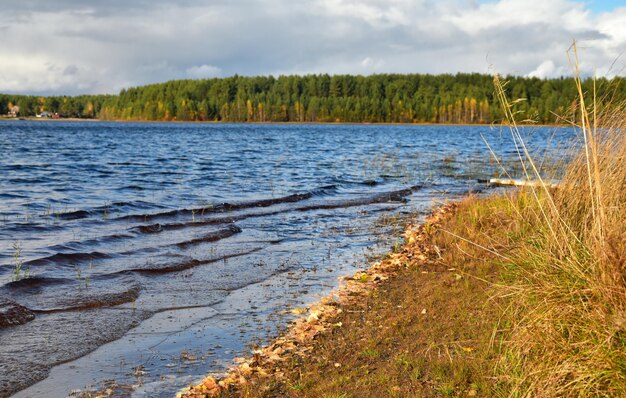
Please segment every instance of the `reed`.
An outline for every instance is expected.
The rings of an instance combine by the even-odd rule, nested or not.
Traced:
[[[27,270],[24,276],[22,275],[23,261],[21,257],[22,248],[20,241],[15,241],[13,244],[14,253],[13,254],[14,265],[13,276],[13,281],[20,281],[23,277],[28,278],[29,276],[29,270]]]
[[[583,91],[578,65],[576,43],[569,51],[578,93],[576,129],[580,132],[582,149],[568,166],[557,189],[551,189],[543,180],[536,163],[526,147],[516,120],[515,105],[506,98],[504,84],[498,76],[494,77],[496,92],[505,114],[512,138],[516,145],[525,177],[541,181],[540,186],[529,188],[510,198],[511,218],[524,233],[513,253],[507,253],[510,279],[499,287],[500,294],[511,299],[509,318],[513,320],[498,369],[508,383],[507,395],[520,397],[543,396],[624,396],[626,390],[626,104],[601,100],[597,93]]]

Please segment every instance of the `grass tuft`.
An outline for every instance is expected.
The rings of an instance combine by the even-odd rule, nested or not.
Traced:
[[[509,222],[517,224],[511,237],[520,241],[506,265],[511,274],[507,282],[500,287],[500,294],[511,298],[515,304],[508,308],[510,318],[514,320],[506,347],[507,353],[500,359],[499,371],[509,384],[509,396],[618,396],[626,394],[625,342],[626,326],[626,140],[626,106],[622,104],[605,104],[600,108],[597,94],[582,91],[575,42],[570,51],[578,95],[576,128],[581,134],[582,150],[568,166],[557,189],[552,191],[546,185],[525,190],[510,200]],[[514,106],[505,97],[502,83],[496,75],[495,85],[528,178],[542,179],[532,158],[525,147],[515,120]]]

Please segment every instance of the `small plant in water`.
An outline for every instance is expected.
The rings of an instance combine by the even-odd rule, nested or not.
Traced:
[[[13,245],[14,253],[14,266],[13,281],[19,281],[22,277],[23,260],[21,258],[21,244],[19,241],[15,241]],[[24,277],[27,278],[29,277],[29,270],[26,270]]]
[[[102,218],[103,220],[107,220],[109,217],[109,203],[107,202],[106,201],[103,209]]]

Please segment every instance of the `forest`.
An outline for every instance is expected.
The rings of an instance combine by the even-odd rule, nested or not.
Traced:
[[[503,116],[494,96],[493,79],[490,75],[474,73],[460,73],[455,75],[401,74],[383,74],[364,76],[319,74],[302,76],[252,77],[237,76],[199,80],[178,80],[125,89],[117,95],[94,95],[41,97],[0,94],[0,115],[6,115],[14,105],[19,106],[19,117],[30,117],[45,111],[65,117],[131,121],[211,121],[234,122],[343,122],[366,123],[443,123],[473,124],[499,122]],[[560,124],[577,118],[576,105],[577,92],[572,78],[546,79],[506,76],[508,97],[515,100],[515,110],[529,122],[548,124]],[[595,82],[603,103],[617,103],[626,99],[625,78],[617,77],[612,79],[599,78]],[[586,79],[583,86],[586,91],[593,91],[594,80]]]

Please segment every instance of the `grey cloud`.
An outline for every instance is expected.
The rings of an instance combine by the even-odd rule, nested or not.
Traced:
[[[78,68],[76,65],[69,65],[64,69],[63,74],[65,76],[73,76],[77,74],[78,74],[79,69]]]
[[[178,0],[174,2],[166,0],[109,0],[105,1],[93,0],[89,1],[77,0],[57,0],[53,1],[45,0],[14,1],[10,8],[3,10],[14,15],[29,15],[42,12],[73,12],[90,11],[97,15],[106,16],[118,16],[130,12],[142,12],[174,3],[179,7],[185,7],[208,3],[201,0]]]
[[[305,2],[282,0],[251,1],[153,0],[124,1],[112,0],[106,2],[62,0],[54,2],[36,0],[17,3],[10,11],[17,19],[0,16],[0,24],[7,26],[4,48],[0,48],[0,91],[24,91],[42,90],[71,94],[83,92],[115,92],[123,87],[176,79],[214,76],[295,73],[372,73],[395,72],[452,73],[463,71],[487,72],[490,61],[503,73],[529,74],[548,59],[557,68],[567,63],[565,52],[573,37],[604,43],[605,48],[620,47],[610,35],[596,28],[592,19],[587,26],[570,27],[554,16],[555,22],[509,23],[471,31],[445,16],[451,11],[463,16],[464,7],[475,10],[478,5],[459,0],[444,0],[438,3],[403,0],[368,0],[359,2],[350,0],[312,0]],[[24,69],[16,81],[3,81],[2,76],[18,68]],[[606,63],[608,51],[601,49],[593,53],[596,59]],[[41,81],[34,81],[31,75],[44,76]]]

